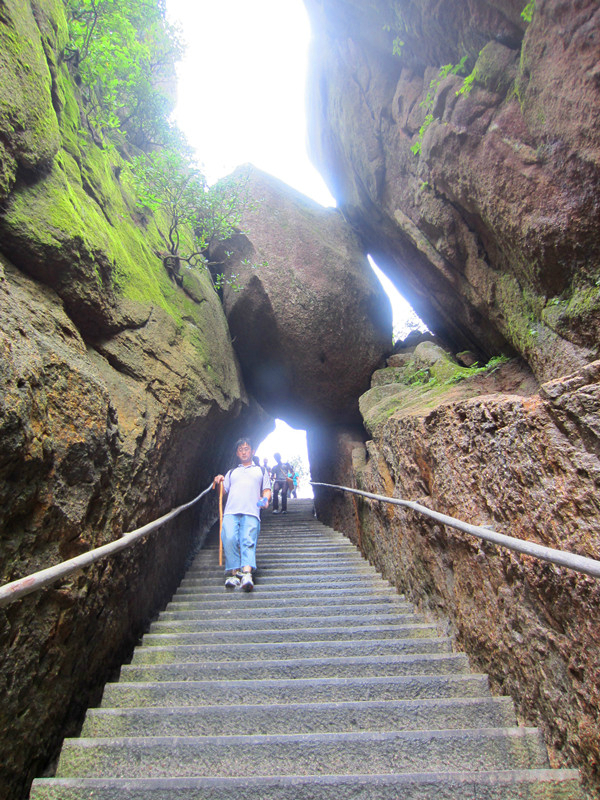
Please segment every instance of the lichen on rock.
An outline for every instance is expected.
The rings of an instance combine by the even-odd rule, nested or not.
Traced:
[[[152,215],[142,215],[124,178],[125,159],[115,147],[102,146],[83,121],[77,88],[60,56],[66,40],[65,5],[51,1],[3,3],[0,18],[0,136],[2,143],[0,234],[0,545],[3,584],[113,540],[200,493],[229,454],[231,440],[247,426],[263,436],[273,423],[245,392],[221,303],[207,271],[201,269],[178,286],[166,275],[159,252],[165,248]],[[203,512],[191,511],[129,551],[0,611],[0,641],[3,705],[0,715],[0,796],[11,800],[25,796],[31,779],[48,767],[66,731],[71,730],[159,605],[170,596],[212,516],[205,503]]]

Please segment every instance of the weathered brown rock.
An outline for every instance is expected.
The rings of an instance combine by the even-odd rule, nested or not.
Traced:
[[[487,526],[500,533],[599,559],[600,540],[598,536],[600,469],[600,361],[579,372],[536,388],[531,375],[512,361],[490,374],[444,388],[407,387],[401,404],[402,386],[392,386],[399,403],[365,446],[329,430],[327,470],[330,482],[356,487],[374,493],[408,499],[472,524]],[[414,512],[383,504],[321,492],[317,504],[320,517],[347,531],[385,576],[422,606],[449,619],[449,630],[474,663],[491,676],[496,691],[513,695],[523,719],[541,725],[556,763],[578,765],[597,795],[600,775],[600,728],[598,724],[600,641],[596,621],[600,604],[600,583],[595,579],[490,545],[447,527],[441,526]]]
[[[407,371],[418,365],[402,350],[373,376],[372,387],[359,401],[372,440],[362,446],[360,432],[328,428],[309,438],[313,474],[325,481],[418,501],[441,512],[515,536],[598,558],[600,455],[597,418],[599,403],[600,238],[598,232],[600,138],[599,107],[600,10],[594,1],[537,0],[530,24],[520,16],[525,3],[509,0],[388,1],[306,0],[315,33],[309,94],[311,146],[315,160],[343,212],[377,260],[446,348],[482,362],[499,353],[520,352],[534,375],[511,362],[489,376],[428,386],[407,380]],[[541,724],[556,761],[581,767],[596,797],[600,783],[600,727],[597,714],[600,643],[593,621],[599,616],[600,596],[597,581],[471,540],[410,512],[321,492],[316,501],[320,516],[348,532],[386,576],[426,608],[448,615],[450,630],[475,663],[491,675],[496,689],[512,693],[524,719]],[[451,69],[467,56],[463,76]]]
[[[242,431],[264,436],[272,423],[244,390],[222,307],[206,270],[183,275],[182,288],[170,280],[157,253],[165,247],[152,216],[141,216],[122,174],[125,164],[116,149],[98,147],[87,128],[82,128],[74,84],[59,56],[66,40],[65,4],[59,0],[2,4],[0,16],[0,195],[3,201],[0,210],[0,584],[20,578],[113,540],[199,494],[229,459],[231,443]],[[203,537],[214,510],[208,498],[199,509],[188,512],[132,548],[48,589],[26,597],[0,610],[0,796],[5,800],[23,800],[32,778],[41,773],[57,754],[63,735],[74,732],[87,705],[97,703],[105,680],[125,658],[151,617],[175,590],[191,551]]]
[[[388,273],[431,329],[455,351],[468,349],[484,360],[502,351],[522,353],[540,380],[558,377],[598,356],[600,308],[600,252],[597,220],[600,203],[598,110],[600,97],[597,63],[600,56],[600,12],[595,0],[573,3],[554,0],[536,4],[531,24],[521,19],[522,2],[482,0],[427,0],[400,4],[383,0],[363,5],[345,0],[306,0],[315,33],[309,94],[311,111],[310,136],[314,158],[345,216],[359,232],[378,264]],[[466,55],[465,74],[439,74],[443,65],[457,65]],[[470,91],[462,91],[466,74],[474,76]],[[400,56],[393,55],[393,39],[402,41]],[[427,112],[432,120],[420,134]],[[420,142],[420,154],[410,152]]]
[[[257,203],[244,212],[242,225],[245,235],[234,238],[212,254],[216,260],[226,258],[225,275],[239,275],[240,292],[229,286],[224,290],[224,305],[235,350],[239,358],[246,386],[268,412],[301,426],[330,422],[359,422],[357,396],[367,388],[371,373],[391,348],[391,306],[367,261],[361,243],[338,211],[324,208],[269,175],[252,168],[244,168],[238,174],[246,176],[249,197]]]
[[[189,499],[206,487],[228,454],[226,449],[244,421],[259,432],[261,416],[258,410],[250,414],[224,327],[204,362],[197,349],[163,310],[147,307],[145,323],[104,339],[95,348],[87,346],[55,293],[6,264],[0,268],[0,581],[5,583],[107,543]],[[176,588],[190,551],[202,531],[197,511],[189,512],[136,547],[49,589],[29,596],[0,611],[0,690],[4,699],[0,711],[0,794],[7,799],[25,797],[29,781],[45,767],[66,732],[73,729],[88,703],[96,702],[104,681],[132,647],[148,619]]]

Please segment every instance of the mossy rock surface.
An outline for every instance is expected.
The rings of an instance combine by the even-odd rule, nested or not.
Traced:
[[[10,1],[2,4],[2,17],[0,21],[0,138],[2,142],[2,169],[0,173],[0,197],[5,197],[14,183],[19,169],[38,170],[46,168],[52,161],[57,152],[60,142],[58,118],[53,104],[53,78],[47,54],[52,49],[47,47],[48,39],[42,34],[29,3]],[[45,31],[52,28],[54,41],[63,40],[66,24],[63,5],[53,2],[42,15]],[[53,12],[51,25],[49,11]]]
[[[491,41],[486,44],[480,52],[473,70],[475,77],[475,81],[483,86],[489,91],[505,96],[517,76],[517,53],[513,50],[496,41]]]
[[[406,372],[405,368],[390,367],[386,367],[374,372],[371,379],[371,387],[382,386],[387,384],[402,383],[404,380]]]
[[[532,390],[530,385],[521,380],[518,366],[504,357],[491,360],[485,367],[463,367],[456,363],[450,355],[433,343],[423,342],[416,347],[411,359],[404,368],[387,368],[376,371],[373,376],[372,388],[359,398],[359,407],[367,431],[372,435],[377,435],[390,417],[396,414],[417,415],[428,413],[436,406],[498,390],[528,393]]]

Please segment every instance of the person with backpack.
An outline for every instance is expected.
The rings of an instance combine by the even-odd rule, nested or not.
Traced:
[[[224,474],[216,475],[213,482],[213,489],[222,483],[227,497],[223,518],[222,533],[223,550],[225,554],[225,588],[230,590],[240,588],[247,592],[252,591],[254,587],[252,573],[256,568],[256,545],[260,527],[260,509],[268,506],[271,494],[269,474],[253,462],[254,450],[251,442],[246,436],[236,441],[236,454],[238,466]]]
[[[275,452],[274,457],[276,464],[271,471],[271,477],[274,481],[273,486],[273,513],[276,514],[280,513],[279,508],[279,492],[281,492],[281,513],[287,513],[288,475],[291,468],[288,463],[282,463],[280,454]]]

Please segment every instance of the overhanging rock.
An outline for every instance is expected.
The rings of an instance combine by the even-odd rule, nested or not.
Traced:
[[[225,285],[224,305],[233,341],[248,389],[268,412],[303,427],[317,420],[324,422],[359,422],[357,398],[368,387],[371,374],[391,347],[391,307],[386,296],[370,268],[362,244],[337,209],[326,209],[270,176],[248,165],[238,169],[237,176],[247,176],[248,193],[257,204],[248,206],[243,215],[243,233],[235,237],[210,256],[216,260],[223,259],[225,276],[237,275],[241,291]]]

